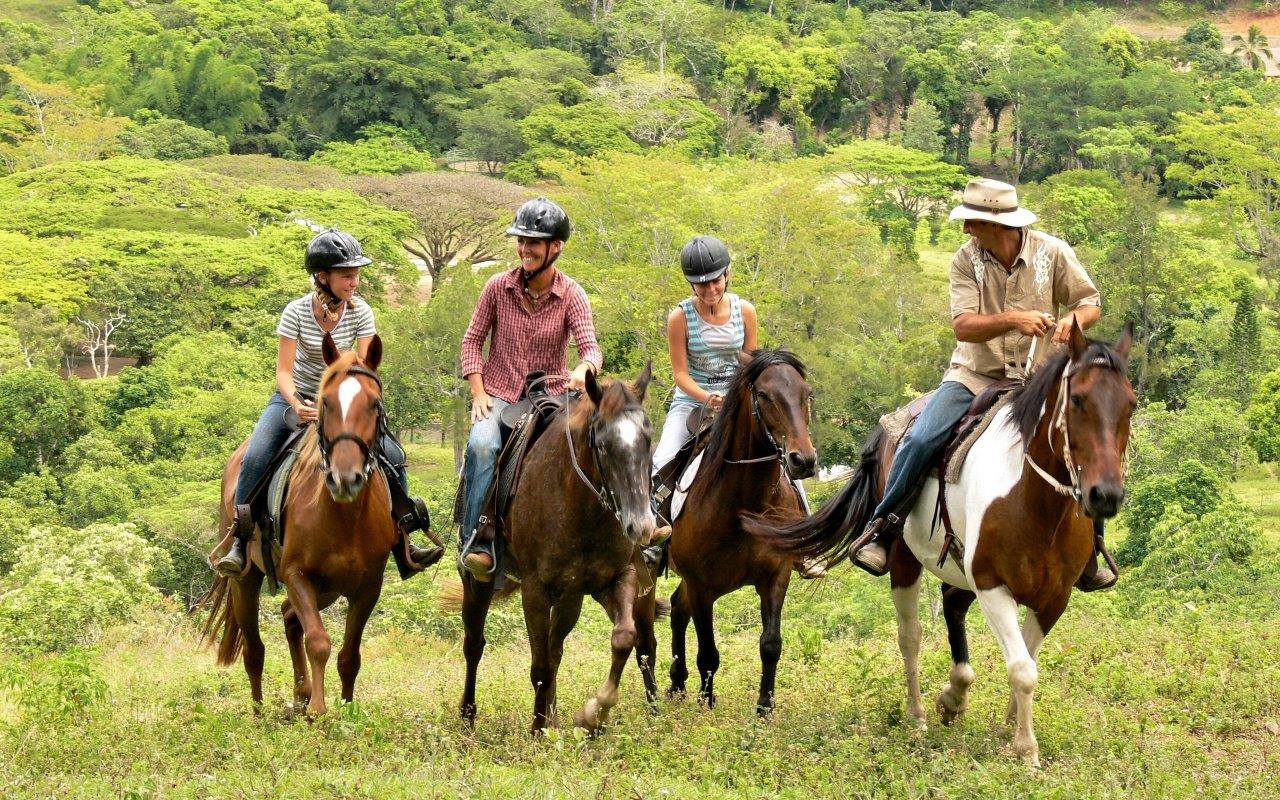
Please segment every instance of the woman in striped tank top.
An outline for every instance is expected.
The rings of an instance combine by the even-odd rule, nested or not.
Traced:
[[[354,236],[331,228],[314,237],[307,247],[304,265],[313,278],[313,291],[288,303],[278,326],[277,388],[256,424],[243,457],[235,494],[236,521],[232,548],[213,565],[219,573],[238,576],[245,566],[245,545],[254,528],[251,509],[261,491],[260,485],[276,454],[292,430],[286,416],[291,407],[302,424],[317,420],[315,397],[326,365],[321,352],[325,334],[330,335],[339,350],[357,349],[362,359],[376,331],[372,308],[356,295],[361,267],[371,263]],[[403,579],[439,560],[444,551],[440,548],[417,548],[407,541],[409,532],[427,527],[426,504],[409,496],[404,451],[394,437],[386,433],[379,444],[386,461],[394,517],[405,541],[392,550]]]

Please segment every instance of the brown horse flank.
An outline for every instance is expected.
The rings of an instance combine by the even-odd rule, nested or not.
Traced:
[[[606,682],[574,715],[574,724],[595,733],[605,724],[611,708],[618,702],[620,676],[634,648],[650,700],[657,696],[653,667],[656,645],[653,629],[655,598],[637,543],[646,544],[655,524],[649,503],[651,426],[641,404],[652,373],[647,364],[632,387],[618,380],[599,382],[588,372],[586,395],[558,414],[532,446],[523,464],[503,530],[519,569],[523,608],[531,649],[530,677],[535,693],[532,732],[556,726],[557,675],[565,639],[577,622],[585,595],[591,595],[604,607],[614,624],[611,637],[612,663]],[[477,668],[485,647],[484,624],[494,593],[492,583],[478,583],[466,574],[463,583],[462,613],[467,674],[459,712],[471,724],[476,716],[475,684]]]
[[[763,628],[759,643],[762,670],[756,711],[765,715],[772,710],[777,665],[782,648],[781,613],[794,561],[744,533],[739,519],[743,512],[782,521],[804,517],[803,505],[790,478],[802,478],[814,474],[817,456],[809,436],[807,416],[811,391],[800,360],[783,350],[757,350],[753,356],[740,355],[741,365],[726,392],[723,408],[713,425],[698,472],[689,489],[683,512],[674,522],[670,550],[671,563],[682,579],[671,599],[672,655],[669,695],[683,695],[688,674],[685,640],[688,623],[692,617],[698,640],[697,664],[701,681],[700,696],[709,706],[714,704],[713,679],[720,662],[713,631],[713,605],[718,598],[746,585],[754,586],[760,599]]]
[[[948,683],[935,702],[944,724],[964,712],[974,673],[969,663],[964,616],[975,597],[1003,652],[1012,691],[1006,724],[1014,727],[1013,749],[1028,765],[1040,764],[1032,722],[1033,695],[1039,677],[1035,657],[1041,643],[1066,608],[1073,585],[1093,552],[1093,522],[1115,515],[1124,496],[1124,456],[1136,399],[1125,371],[1133,333],[1128,325],[1115,346],[1088,341],[1075,325],[1068,349],[1048,358],[972,446],[957,484],[945,486],[962,555],[938,562],[940,536],[935,536],[933,517],[939,487],[936,479],[928,479],[890,555],[891,584],[906,672],[908,721],[923,726],[925,714],[920,696],[918,666],[921,627],[917,616],[922,564],[943,581],[943,603],[953,661]],[[748,530],[793,553],[837,553],[860,534],[883,486],[884,431],[877,429],[864,448],[860,466],[848,485],[810,519],[785,527],[749,521]],[[1028,608],[1019,630],[1018,605]]]
[[[344,643],[337,660],[343,700],[350,702],[360,664],[361,634],[380,594],[388,553],[398,538],[384,476],[372,465],[383,411],[380,381],[375,373],[383,352],[380,338],[374,335],[364,362],[353,352],[341,354],[326,334],[323,351],[328,368],[322,377],[318,394],[319,422],[308,431],[285,498],[285,533],[278,573],[288,592],[282,610],[294,674],[295,705],[306,703],[309,716],[325,713],[324,672],[332,647],[319,612],[341,596],[349,600]],[[261,703],[264,648],[258,625],[259,594],[264,575],[252,561],[240,578],[219,577],[202,602],[212,610],[204,635],[211,642],[222,628],[217,661],[228,666],[242,649],[255,707]],[[223,531],[232,524],[235,483],[246,444],[241,445],[224,470],[220,514]]]

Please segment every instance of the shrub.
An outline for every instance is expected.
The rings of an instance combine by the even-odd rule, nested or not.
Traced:
[[[1264,375],[1254,395],[1246,417],[1249,430],[1249,441],[1261,461],[1280,461],[1280,369]]]
[[[435,162],[422,137],[413,132],[386,125],[378,125],[363,129],[357,142],[331,141],[311,156],[310,161],[330,166],[346,174],[358,175],[389,174],[429,171],[436,169]]]
[[[1141,564],[1153,547],[1156,528],[1169,507],[1178,506],[1186,513],[1198,518],[1216,509],[1222,501],[1224,493],[1221,481],[1203,464],[1195,459],[1180,463],[1174,472],[1150,477],[1129,485],[1129,495],[1122,512],[1129,534],[1115,553],[1117,561],[1125,565]]]
[[[1190,460],[1198,461],[1222,481],[1232,480],[1252,454],[1247,446],[1249,428],[1245,418],[1234,404],[1223,403],[1220,399],[1191,398],[1184,409],[1174,412],[1157,402],[1144,407],[1134,420],[1132,443],[1132,480],[1142,480],[1157,475],[1174,473],[1184,463]]]
[[[100,467],[86,466],[68,475],[63,481],[63,515],[68,524],[80,526],[95,522],[122,522],[127,519],[135,504],[135,490],[125,469],[113,465]]]
[[[97,670],[92,651],[75,648],[59,655],[36,659],[12,669],[0,678],[0,684],[11,691],[26,720],[33,724],[65,724],[72,718],[78,718],[102,704],[107,696],[107,685]]]
[[[15,588],[0,594],[0,642],[19,652],[63,651],[95,639],[106,625],[130,619],[140,604],[158,596],[150,581],[157,570],[165,568],[166,555],[143,539],[132,524],[96,524],[81,530],[55,527],[37,528],[20,554],[11,576]]]
[[[132,125],[120,133],[118,137],[121,151],[127,155],[173,161],[228,154],[228,143],[224,137],[176,119],[161,118],[154,121]]]

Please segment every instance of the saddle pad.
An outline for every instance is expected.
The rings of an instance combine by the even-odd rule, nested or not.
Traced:
[[[268,486],[266,511],[271,520],[278,522],[282,520],[283,514],[284,499],[287,493],[290,475],[299,455],[299,449],[295,447],[287,453],[274,473]]]
[[[997,401],[984,415],[980,422],[960,441],[954,444],[950,458],[946,465],[945,482],[953,484],[958,483],[968,453],[976,441],[988,428],[998,413],[1007,403],[1011,395],[1007,393]]]
[[[690,487],[696,475],[706,450],[698,453],[690,462],[682,473],[674,489],[671,499],[671,521],[674,522],[680,515]]]

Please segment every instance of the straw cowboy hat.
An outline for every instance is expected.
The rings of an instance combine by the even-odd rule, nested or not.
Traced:
[[[949,216],[950,220],[985,220],[1009,227],[1019,228],[1031,225],[1039,218],[1031,211],[1020,206],[1016,188],[1009,184],[987,178],[976,178],[969,181],[963,193],[962,203],[951,211]]]

